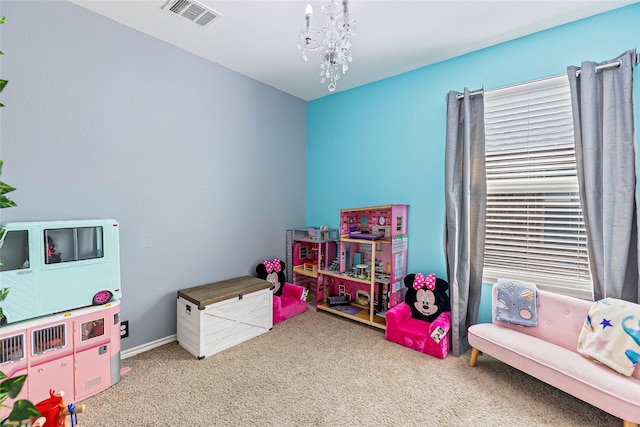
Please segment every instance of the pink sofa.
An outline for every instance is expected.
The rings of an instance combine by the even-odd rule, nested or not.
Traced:
[[[468,331],[468,338],[472,349],[469,363],[471,367],[475,366],[479,353],[483,352],[528,374],[611,414],[624,420],[624,427],[636,427],[640,422],[640,368],[636,368],[632,376],[625,376],[606,366],[592,361],[576,352],[578,339],[592,302],[538,290],[538,327],[524,327],[500,322],[495,320],[496,285],[493,290],[493,323],[471,325]]]
[[[288,283],[284,283],[281,296],[273,295],[273,325],[301,313],[305,311],[307,307],[306,302],[306,288],[296,285]]]
[[[431,323],[411,317],[411,308],[407,304],[403,302],[388,310],[386,316],[386,325],[385,338],[388,340],[438,358],[444,358],[449,352],[451,345],[451,334],[450,329],[451,321],[450,312],[443,312]],[[432,336],[432,334],[437,334],[436,340]]]

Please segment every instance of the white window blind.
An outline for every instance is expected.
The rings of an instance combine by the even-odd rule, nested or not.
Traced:
[[[576,167],[571,104],[567,76],[561,76],[485,92],[485,124],[486,142],[487,202],[485,256],[483,279],[485,283],[494,283],[499,278],[518,279],[535,283],[539,288],[585,298],[592,298],[592,284],[589,266],[586,234],[579,197]]]

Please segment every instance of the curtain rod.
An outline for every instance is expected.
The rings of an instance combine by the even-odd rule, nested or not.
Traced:
[[[596,72],[603,69],[615,67],[619,67],[621,65],[621,61],[617,61],[612,63],[600,65],[595,67]],[[469,95],[471,96],[480,95],[484,95],[484,90],[477,90],[479,91],[470,92]],[[640,64],[640,51],[635,56],[634,62],[634,66]],[[457,99],[461,99],[464,98],[464,94],[457,95]],[[576,78],[580,75],[581,72],[579,68],[576,72]]]
[[[618,67],[620,66],[622,62],[621,61],[611,62],[613,63],[603,64],[595,67],[596,72],[600,70],[609,68]],[[639,64],[640,62],[640,53],[636,53],[634,60],[634,66]],[[576,72],[576,77],[577,77],[581,74],[581,70],[579,68]]]
[[[616,61],[616,62],[600,65],[595,67],[595,71],[597,72],[603,69],[619,67],[621,65],[621,61]],[[581,72],[580,68],[576,72],[576,77],[580,76]]]
[[[483,95],[484,93],[484,89],[475,91],[469,93],[469,96]],[[464,94],[461,94],[457,95],[457,97],[458,100],[464,98]]]

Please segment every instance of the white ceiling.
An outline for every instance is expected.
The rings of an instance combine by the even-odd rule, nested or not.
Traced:
[[[357,21],[358,35],[353,40],[353,61],[347,74],[338,81],[336,92],[345,90],[402,73],[515,38],[637,2],[624,0],[518,1],[451,0],[447,1],[351,0],[350,11]],[[274,1],[270,0],[196,0],[223,15],[206,29],[161,8],[167,0],[71,0],[72,2],[154,37],[305,100],[312,100],[329,94],[325,84],[319,82],[319,60],[313,52],[305,63],[296,45],[298,33],[305,25],[304,15],[306,3],[310,3],[315,11],[311,27],[319,30],[323,26],[321,8],[325,1],[289,0]]]

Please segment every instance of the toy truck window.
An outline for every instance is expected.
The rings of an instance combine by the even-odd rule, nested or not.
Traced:
[[[7,337],[0,340],[0,365],[11,362],[14,362],[22,359],[25,357],[24,352],[24,339],[25,335],[22,333],[17,335]]]
[[[82,335],[82,341],[84,341],[104,335],[105,328],[104,327],[104,322],[105,324],[104,318],[101,318],[83,323],[81,327]]]
[[[45,252],[44,257],[46,264],[50,264],[100,258],[104,257],[103,242],[103,229],[100,225],[96,227],[79,227],[71,228],[49,229],[44,231],[44,248]]]
[[[28,235],[28,231],[24,230],[10,231],[1,230],[0,233],[0,271],[6,271],[29,268],[29,256]]]
[[[66,344],[66,324],[63,323],[45,328],[32,331],[32,355],[35,356],[50,350],[63,348]]]

